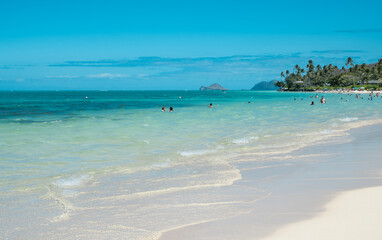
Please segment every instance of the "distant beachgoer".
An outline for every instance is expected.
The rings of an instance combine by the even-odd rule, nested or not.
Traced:
[[[318,94],[316,94],[315,98],[318,98]]]
[[[322,95],[321,101],[320,99],[320,103],[326,103],[326,101],[324,97]]]
[[[169,112],[173,112],[173,107],[170,107]]]
[[[183,97],[179,96],[178,99],[181,99]]]
[[[252,103],[250,102],[249,100],[248,104]]]
[[[313,100],[311,104],[311,105],[315,105]]]
[[[211,108],[213,108],[213,104],[211,102],[209,106]]]
[[[163,105],[162,110],[162,111],[166,111],[165,107]]]
[[[294,98],[294,101],[296,101],[296,98]]]

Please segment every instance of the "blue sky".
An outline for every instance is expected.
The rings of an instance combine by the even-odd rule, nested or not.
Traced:
[[[182,1],[84,1],[16,1],[0,2],[0,90],[81,90],[188,89],[197,89],[202,85],[207,85],[217,82],[230,89],[248,89],[258,82],[266,80],[279,79],[281,70],[292,69],[296,63],[304,67],[309,59],[320,65],[332,63],[341,67],[350,55],[356,63],[375,62],[382,57],[382,21],[380,17],[381,1],[267,1]]]

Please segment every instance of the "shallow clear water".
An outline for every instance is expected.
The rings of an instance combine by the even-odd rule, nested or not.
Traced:
[[[368,95],[363,95],[363,99],[345,94],[318,94],[327,98],[327,104],[320,104],[314,93],[290,93],[239,91],[215,92],[187,91],[144,91],[64,92],[0,92],[0,188],[2,220],[8,219],[7,234],[12,237],[32,229],[39,222],[44,222],[49,230],[54,232],[52,223],[60,222],[60,226],[89,221],[84,217],[90,215],[97,219],[102,213],[113,216],[108,221],[113,227],[88,223],[89,228],[117,229],[116,235],[129,233],[133,237],[154,238],[159,231],[213,218],[222,218],[248,210],[246,204],[266,196],[265,192],[255,188],[245,194],[238,190],[240,197],[235,197],[235,188],[231,185],[242,178],[237,162],[250,162],[271,164],[276,162],[272,157],[342,134],[346,129],[378,122],[382,115],[382,97],[368,100]],[[31,218],[18,231],[14,230],[20,223],[20,211]],[[170,207],[177,206],[178,217],[174,214],[173,220],[164,216]],[[174,112],[161,112],[162,106],[174,108]],[[194,216],[195,208],[204,209]],[[316,105],[310,106],[311,101],[315,101]],[[213,109],[207,106],[213,102]]]

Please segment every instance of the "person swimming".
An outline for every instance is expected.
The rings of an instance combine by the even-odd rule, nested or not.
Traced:
[[[166,111],[165,107],[163,106],[161,111]]]
[[[315,105],[313,100],[310,105]]]
[[[173,107],[170,107],[169,110],[169,112],[173,112]]]
[[[316,94],[315,98],[318,98],[318,94]]]
[[[213,104],[211,102],[209,106],[211,108],[213,108]]]

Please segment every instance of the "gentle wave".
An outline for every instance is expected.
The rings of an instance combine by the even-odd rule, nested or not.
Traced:
[[[234,139],[232,142],[232,143],[237,144],[245,144],[249,143],[254,140],[258,140],[260,138],[252,136],[251,137],[247,137],[238,139]]]
[[[356,117],[347,117],[345,118],[339,119],[340,121],[347,122],[357,121],[359,119]]]
[[[198,155],[202,155],[210,153],[216,152],[216,150],[210,150],[206,149],[208,150],[198,150],[182,151],[178,151],[177,153],[182,156],[187,157]]]
[[[83,185],[83,184],[91,179],[92,178],[88,175],[83,175],[79,177],[72,177],[64,179],[60,179],[56,180],[53,184],[56,186],[65,188],[76,187]]]

